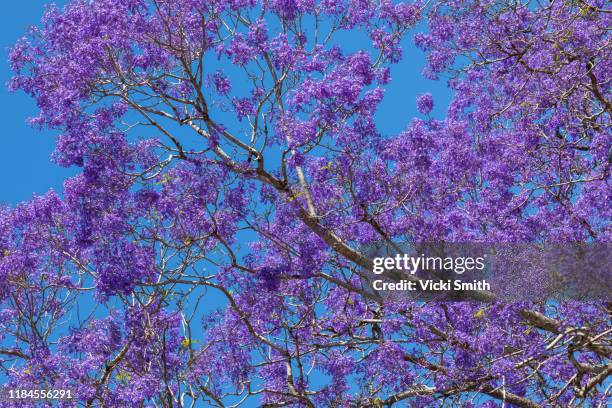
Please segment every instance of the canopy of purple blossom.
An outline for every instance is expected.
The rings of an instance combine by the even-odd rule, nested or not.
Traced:
[[[54,191],[13,208],[0,208],[0,367],[7,387],[76,390],[81,406],[133,407],[234,406],[300,407],[559,406],[606,406],[610,392],[611,352],[610,304],[593,302],[513,303],[381,301],[362,289],[359,274],[373,263],[359,248],[378,242],[611,242],[610,131],[612,65],[609,29],[612,25],[610,4],[602,0],[515,1],[511,0],[438,0],[397,3],[387,0],[72,0],[65,8],[48,7],[40,25],[31,29],[9,52],[14,75],[9,87],[31,94],[40,109],[32,124],[58,133],[54,159],[59,165],[81,167],[79,174],[66,181],[61,199]],[[402,39],[411,39],[428,56],[424,76],[447,82],[454,95],[443,119],[432,118],[433,96],[424,93],[416,102],[422,117],[411,119],[402,133],[387,136],[378,130],[375,115],[390,79],[403,75],[392,67],[403,58]],[[361,36],[368,41],[357,51],[346,44],[347,36]]]

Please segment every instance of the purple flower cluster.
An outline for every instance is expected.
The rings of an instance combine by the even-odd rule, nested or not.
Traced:
[[[417,98],[417,108],[421,114],[427,115],[432,111],[434,104],[433,100],[433,96],[429,93],[425,93]]]

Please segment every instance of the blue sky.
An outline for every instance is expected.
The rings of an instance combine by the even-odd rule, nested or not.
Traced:
[[[7,59],[8,49],[26,31],[27,27],[39,21],[47,1],[41,0],[29,0],[25,2],[5,2],[0,17],[0,49],[1,53],[0,64],[0,122],[2,126],[0,130],[0,173],[3,178],[0,190],[0,203],[12,205],[31,198],[33,193],[43,194],[51,188],[60,191],[64,179],[75,172],[60,167],[51,162],[50,155],[53,150],[54,140],[50,132],[41,132],[30,127],[26,122],[27,118],[36,115],[36,107],[34,101],[22,92],[8,92],[6,82],[12,77]]]

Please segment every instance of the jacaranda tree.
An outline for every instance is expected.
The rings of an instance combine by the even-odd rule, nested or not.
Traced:
[[[0,212],[0,361],[5,388],[75,389],[79,406],[129,407],[238,406],[296,407],[485,406],[606,406],[610,392],[611,306],[603,302],[421,302],[381,299],[364,289],[359,273],[372,268],[372,259],[361,249],[376,242],[607,242],[611,241],[610,131],[612,63],[609,30],[612,25],[611,5],[603,0],[432,0],[405,4],[384,0],[71,0],[64,8],[48,7],[40,25],[31,29],[9,52],[14,75],[9,87],[31,94],[40,109],[32,124],[58,133],[54,159],[59,165],[80,167],[79,173],[65,182],[62,196],[52,192]],[[430,116],[435,101],[429,93],[418,98],[419,118],[396,118],[406,129],[397,135],[383,134],[374,117],[388,82],[404,74],[392,67],[401,60],[406,37],[427,54],[424,76],[446,82],[454,94],[443,120]]]

